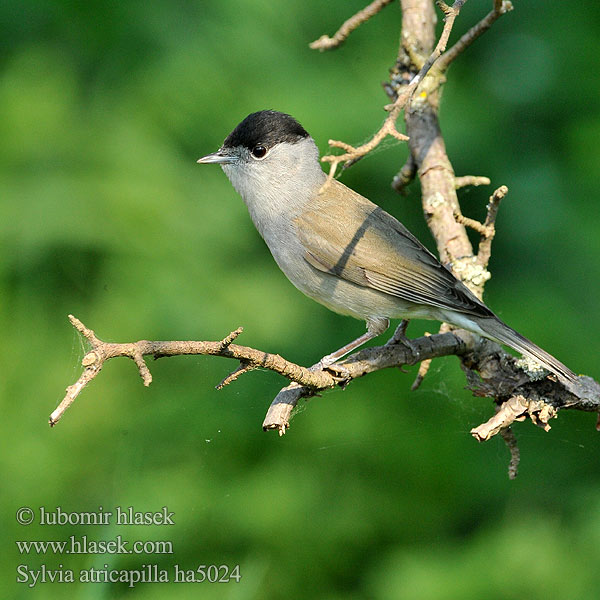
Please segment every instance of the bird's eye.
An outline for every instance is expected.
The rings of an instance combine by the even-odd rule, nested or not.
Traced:
[[[258,145],[253,148],[251,152],[254,157],[258,159],[262,158],[266,155],[267,151],[266,147],[262,145]]]

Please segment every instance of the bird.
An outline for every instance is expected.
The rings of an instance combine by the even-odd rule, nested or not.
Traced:
[[[250,114],[233,129],[218,150],[199,159],[199,164],[219,164],[246,205],[255,227],[264,240],[278,266],[297,289],[333,311],[366,321],[366,333],[321,359],[314,367],[327,368],[363,344],[387,330],[391,319],[431,319],[447,323],[508,346],[540,364],[567,386],[578,378],[568,367],[503,322],[444,265],[397,219],[369,200],[335,179],[328,181],[319,161],[319,150],[313,138],[292,115],[272,110],[262,110]]]

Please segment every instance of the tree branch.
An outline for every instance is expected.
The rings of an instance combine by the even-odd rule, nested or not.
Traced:
[[[487,268],[491,254],[491,246],[495,233],[495,222],[500,202],[507,194],[509,189],[505,186],[500,186],[492,195],[487,206],[487,214],[485,222],[481,223],[473,219],[466,217],[459,212],[459,206],[455,208],[454,217],[457,222],[478,232],[481,236],[476,256],[463,257],[455,261],[453,267],[455,273],[476,293],[478,297],[482,299],[484,285],[491,276]]]
[[[310,49],[319,49],[321,52],[335,48],[341,45],[354,30],[384,8],[383,7],[392,2],[392,0],[374,0],[373,2],[346,21],[342,25],[332,38],[327,35],[323,35],[317,40],[309,44]]]
[[[69,315],[70,322],[90,343],[91,349],[82,359],[83,372],[77,381],[66,389],[65,396],[55,411],[50,415],[49,422],[51,426],[55,425],[81,392],[99,373],[107,360],[118,357],[127,357],[134,361],[145,386],[149,386],[152,381],[152,376],[142,357],[150,355],[156,358],[181,355],[204,355],[221,356],[241,361],[241,366],[222,381],[217,387],[221,388],[238,378],[242,373],[258,368],[264,368],[274,371],[287,378],[311,388],[326,389],[334,386],[338,381],[335,376],[326,371],[313,371],[285,360],[280,356],[231,343],[242,333],[242,328],[238,328],[220,341],[151,341],[144,340],[130,343],[108,343],[101,340],[75,316]]]
[[[478,397],[492,397],[500,404],[517,394],[527,402],[527,409],[518,413],[519,420],[529,417],[536,424],[544,419],[539,416],[542,404],[550,405],[556,411],[567,408],[596,412],[600,409],[600,385],[590,378],[581,376],[577,385],[568,389],[551,377],[533,380],[519,366],[519,361],[496,344],[464,330],[457,329],[451,332],[432,335],[410,340],[410,347],[403,344],[367,348],[355,353],[337,365],[345,374],[346,379],[337,384],[346,387],[353,379],[384,368],[399,367],[450,355],[460,356],[471,391]],[[282,389],[273,401],[263,423],[263,430],[277,430],[282,436],[289,427],[292,412],[300,399],[316,396],[320,390],[293,383]],[[510,420],[502,413],[500,417],[496,416],[491,427],[489,422],[473,429],[472,434],[481,441],[488,439],[508,426],[517,418]],[[513,457],[518,450],[510,450]],[[493,427],[500,422],[500,427]]]
[[[345,387],[354,379],[382,369],[397,367],[448,355],[455,355],[462,358],[472,390],[478,395],[487,395],[490,390],[502,389],[504,396],[513,395],[529,403],[511,420],[508,409],[502,410],[491,420],[471,432],[479,439],[487,439],[526,413],[532,420],[547,423],[538,407],[546,404],[556,410],[563,408],[576,408],[589,411],[600,409],[600,386],[588,378],[582,378],[581,388],[567,390],[560,383],[547,379],[532,381],[518,365],[518,361],[495,344],[463,330],[423,336],[406,343],[402,331],[383,346],[366,348],[325,370],[314,371],[286,360],[281,356],[231,343],[243,332],[240,327],[220,341],[142,341],[127,343],[109,343],[103,341],[77,318],[69,315],[70,322],[90,342],[91,348],[82,359],[83,372],[75,384],[68,387],[64,399],[48,419],[53,427],[81,392],[98,374],[109,359],[126,356],[134,361],[145,386],[151,385],[152,377],[144,361],[143,356],[164,357],[182,355],[208,355],[225,357],[240,361],[240,366],[216,387],[220,389],[244,373],[259,368],[271,370],[290,380],[292,384],[283,389],[271,404],[263,423],[263,430],[277,429],[281,436],[289,426],[290,414],[300,398],[314,396],[323,391],[338,386]],[[481,369],[479,377],[472,370],[477,367]]]

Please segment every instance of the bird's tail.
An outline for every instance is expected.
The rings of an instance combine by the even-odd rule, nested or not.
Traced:
[[[577,375],[566,366],[547,352],[511,328],[496,317],[490,317],[488,318],[478,319],[477,323],[487,336],[496,341],[505,344],[526,356],[538,362],[544,367],[556,375],[562,383],[573,383],[577,382]]]

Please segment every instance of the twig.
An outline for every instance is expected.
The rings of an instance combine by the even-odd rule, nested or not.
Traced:
[[[281,389],[270,405],[262,425],[263,431],[277,430],[280,436],[285,434],[290,425],[291,414],[300,399],[311,395],[311,390],[305,386],[293,383]]]
[[[412,339],[410,345],[387,343],[383,346],[366,348],[348,357],[339,363],[346,375],[345,383],[374,371],[386,368],[391,368],[414,363],[418,360],[453,354],[461,354],[473,349],[472,343],[476,343],[475,337],[471,334],[462,330],[441,335]],[[289,426],[291,414],[297,403],[301,398],[314,396],[318,390],[292,384],[282,389],[270,405],[263,423],[263,430],[278,430],[281,436]]]
[[[82,359],[83,371],[77,382],[67,388],[64,398],[49,418],[50,425],[54,426],[82,391],[97,375],[108,360],[118,357],[126,357],[132,359],[136,365],[145,386],[149,386],[152,381],[152,376],[142,357],[149,356],[156,358],[181,355],[203,355],[222,356],[240,361],[240,366],[216,386],[220,389],[252,369],[263,368],[274,371],[298,385],[303,386],[302,395],[311,395],[338,385],[347,385],[348,377],[352,379],[377,370],[405,364],[413,364],[419,356],[427,357],[459,353],[464,344],[460,337],[453,336],[439,340],[433,346],[427,337],[411,341],[410,347],[402,345],[382,350],[379,356],[372,347],[349,357],[341,364],[344,375],[338,375],[333,365],[331,370],[312,370],[286,360],[280,356],[252,348],[231,343],[242,332],[242,328],[238,328],[220,341],[151,341],[145,340],[129,343],[110,343],[102,341],[96,334],[73,315],[69,315],[70,322],[90,343],[91,349]]]
[[[313,371],[288,361],[277,355],[230,343],[242,332],[241,328],[234,331],[220,341],[151,341],[143,340],[131,343],[108,343],[101,340],[75,316],[68,315],[72,324],[88,341],[93,348],[82,359],[83,372],[75,384],[68,387],[64,398],[49,419],[50,426],[54,426],[81,392],[98,374],[107,360],[117,357],[126,357],[132,359],[135,363],[145,386],[151,385],[152,377],[142,357],[150,355],[156,358],[180,355],[207,355],[222,356],[239,360],[245,366],[233,373],[221,383],[221,387],[234,380],[244,372],[257,368],[265,368],[276,372],[292,381],[296,381],[310,388],[326,389],[335,385],[340,379],[328,371]]]
[[[223,379],[220,383],[215,386],[217,390],[220,390],[231,383],[239,378],[243,374],[252,370],[256,368],[250,364],[246,361],[241,361],[239,367]]]
[[[442,52],[431,71],[419,87],[411,92],[410,100],[405,106],[406,133],[410,136],[409,146],[411,156],[415,159],[421,184],[423,208],[427,222],[435,239],[442,263],[453,265],[457,259],[473,255],[473,249],[464,227],[455,221],[453,213],[459,210],[456,188],[465,184],[487,183],[487,179],[481,179],[472,177],[456,178],[441,134],[438,115],[441,89],[445,81],[444,57],[450,52],[444,46],[448,36],[441,36],[435,49],[431,52],[435,42],[435,21],[430,0],[401,0],[403,12],[403,22],[400,47],[396,64],[392,70],[390,82],[384,85],[387,94],[400,103],[409,81],[413,83],[422,77],[421,72],[426,69],[438,52]],[[449,34],[451,21],[455,14],[449,14],[446,20],[444,33]],[[507,5],[496,2],[494,10],[506,9]],[[425,63],[421,57],[428,54],[430,58]],[[452,11],[446,5],[441,6],[445,12]],[[413,75],[418,69],[419,75]]]
[[[486,422],[474,428],[472,428],[470,432],[477,441],[486,441],[498,433],[504,428],[508,427],[516,420],[523,419],[522,415],[527,411],[528,404],[526,399],[522,396],[518,395],[511,398],[500,406],[495,415]]]
[[[510,453],[510,459],[508,469],[508,473],[509,479],[514,480],[518,473],[518,468],[520,461],[520,453],[516,437],[511,427],[500,430],[500,433]]]
[[[488,30],[497,19],[508,12],[513,11],[513,6],[511,2],[507,0],[494,0],[494,6],[492,11],[466,33],[449,49],[440,58],[437,67],[443,71],[446,71],[451,63],[477,39],[486,31]]]
[[[478,246],[477,262],[485,269],[490,261],[492,244],[495,234],[495,223],[499,207],[501,200],[505,197],[508,192],[507,186],[499,186],[490,197],[488,205],[486,218],[483,224],[483,233]]]
[[[496,344],[464,330],[458,329],[450,332],[410,339],[410,346],[403,344],[387,344],[383,346],[366,348],[352,355],[338,365],[343,368],[346,379],[341,383],[345,385],[357,378],[380,369],[397,367],[449,355],[456,355],[468,363],[467,371],[471,373],[473,368],[480,369],[477,384],[473,388],[475,395],[494,397],[511,394],[523,398],[533,422],[547,424],[547,413],[542,411],[543,406],[557,410],[564,408],[575,408],[586,411],[598,411],[600,407],[600,385],[590,378],[580,378],[582,385],[568,391],[559,383],[550,379],[530,381],[528,376],[516,366],[518,361]],[[263,422],[263,430],[278,430],[281,436],[289,427],[292,412],[300,399],[318,395],[319,389],[292,384],[281,390],[272,403]],[[496,415],[487,423],[501,421],[499,428],[493,431],[485,424],[471,432],[481,431],[480,440],[488,439],[510,424],[503,416]],[[552,405],[540,399],[552,397]]]
[[[352,146],[344,142],[336,140],[330,139],[328,143],[331,147],[344,149],[345,153],[338,155],[327,155],[322,157],[321,161],[330,163],[330,170],[326,181],[322,187],[321,191],[325,189],[334,177],[339,164],[343,163],[347,166],[351,163],[355,162],[370,152],[381,143],[381,141],[389,135],[401,141],[407,141],[409,137],[397,131],[395,124],[399,111],[392,110],[382,126],[367,143],[357,147]]]
[[[433,65],[445,51],[455,20],[459,14],[462,7],[468,0],[456,0],[450,7],[441,0],[436,0],[438,5],[444,13],[444,26],[442,32],[434,50],[424,64],[420,71],[416,76],[417,84],[422,80]]]
[[[221,350],[225,350],[243,331],[243,327],[239,327],[239,328],[233,331],[220,341],[220,346]]]
[[[405,163],[398,173],[393,178],[391,186],[394,190],[403,195],[407,193],[406,189],[415,178],[417,171],[417,165],[413,157],[410,153]]]
[[[485,223],[463,216],[457,204],[453,214],[455,221],[480,233],[480,239],[477,256],[465,256],[454,260],[452,266],[455,273],[478,297],[482,299],[484,286],[491,276],[487,268],[491,254],[491,247],[495,232],[495,223],[500,201],[508,192],[507,186],[501,186],[490,196]]]
[[[457,222],[478,232],[483,237],[490,235],[491,231],[478,221],[471,218],[464,216],[457,209],[454,213],[454,216]]]
[[[319,39],[309,44],[310,49],[319,49],[321,52],[335,48],[341,45],[347,38],[349,34],[370,18],[379,12],[383,7],[392,2],[392,0],[376,0],[370,4],[342,24],[342,25],[332,38],[326,35],[322,35]]]
[[[96,377],[106,361],[116,357],[127,357],[135,361],[145,386],[150,385],[152,378],[143,360],[143,356],[210,355],[227,357],[240,361],[240,367],[222,381],[221,386],[233,381],[243,373],[256,368],[269,369],[291,380],[292,384],[280,392],[271,405],[263,423],[264,430],[277,429],[282,435],[288,427],[291,413],[300,398],[313,396],[324,390],[340,385],[345,386],[352,380],[372,372],[448,355],[457,355],[468,361],[470,370],[485,365],[480,373],[482,380],[480,387],[475,389],[480,395],[482,390],[510,390],[519,390],[518,395],[533,421],[546,427],[548,420],[560,407],[599,412],[600,408],[600,386],[592,379],[583,377],[577,389],[565,390],[561,384],[550,379],[530,381],[527,375],[516,366],[518,362],[495,344],[463,330],[412,339],[409,344],[387,344],[383,346],[366,348],[348,357],[328,370],[314,371],[290,362],[277,355],[230,343],[242,332],[239,328],[220,341],[140,341],[132,343],[105,343],[73,315],[69,315],[70,322],[88,340],[92,347],[82,360],[84,371],[76,383],[68,387],[64,399],[50,417],[49,424],[54,426],[88,383]],[[487,439],[511,423],[500,413],[500,426],[493,432],[489,422],[472,431],[480,439]],[[490,366],[489,354],[506,356],[499,369]],[[539,398],[552,398],[552,405]]]
[[[464,187],[471,186],[489,185],[491,182],[489,178],[484,176],[463,176],[455,177],[455,188],[460,189]]]
[[[411,386],[411,391],[416,391],[420,386],[428,372],[432,361],[432,359],[427,359],[420,362],[417,375]],[[430,336],[431,334],[425,331],[425,336]]]
[[[419,368],[417,375],[411,387],[411,391],[415,391],[419,388],[423,381],[425,377],[429,371],[432,359],[426,359],[421,362]],[[452,329],[450,325],[446,323],[442,323],[439,329],[438,333],[441,334],[450,332]],[[424,336],[429,336],[432,334],[425,332]]]

